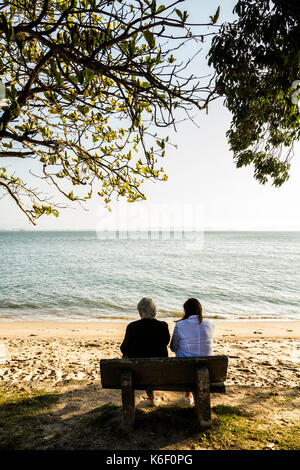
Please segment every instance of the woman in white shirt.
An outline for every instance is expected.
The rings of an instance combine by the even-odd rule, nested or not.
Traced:
[[[190,298],[183,304],[184,311],[184,315],[182,319],[176,322],[170,346],[171,350],[176,353],[176,357],[201,356],[209,356],[213,355],[214,324],[211,320],[203,319],[202,311],[202,307],[199,301],[194,298]],[[186,400],[189,404],[193,404],[194,402],[191,392],[186,392]]]

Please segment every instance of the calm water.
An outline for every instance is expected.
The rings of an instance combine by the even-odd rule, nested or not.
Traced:
[[[136,317],[136,305],[142,296],[151,296],[157,304],[160,317],[176,317],[182,310],[182,304],[189,297],[197,297],[201,302],[206,315],[214,318],[245,319],[269,318],[284,319],[300,318],[300,232],[208,232],[204,234],[191,234],[188,242],[175,235],[178,239],[137,239],[138,235],[131,234],[129,239],[116,239],[115,234],[99,236],[94,232],[0,232],[0,319],[29,320],[50,319],[54,320],[122,318]]]

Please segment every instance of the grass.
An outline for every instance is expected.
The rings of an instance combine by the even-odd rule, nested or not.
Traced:
[[[170,437],[170,430],[175,429],[179,432],[182,431],[182,440],[189,438],[191,448],[196,448],[226,450],[235,450],[239,449],[256,450],[268,449],[281,450],[300,450],[299,438],[300,432],[300,427],[295,425],[287,426],[276,425],[259,419],[253,415],[249,415],[241,408],[233,406],[218,405],[213,408],[214,416],[211,429],[204,432],[198,432],[194,409],[189,407],[178,405],[174,406],[164,406],[148,410],[136,410],[135,427],[130,439],[135,439],[140,447],[149,447],[146,443],[138,440],[142,430],[144,435],[159,436],[162,442],[166,436]],[[94,426],[100,426],[107,429],[109,435],[118,434],[119,444],[122,445],[122,441],[126,440],[126,434],[121,432],[120,422],[122,418],[121,408],[110,403],[97,409],[98,415],[93,421]],[[151,437],[151,443],[155,445],[155,437]],[[116,422],[120,423],[117,427]]]
[[[47,423],[52,420],[50,413],[52,408],[58,400],[57,394],[50,394],[42,390],[38,390],[32,393],[27,392],[5,391],[0,391],[0,450],[32,448],[40,439],[43,424]]]
[[[249,415],[241,407],[220,405],[213,407],[213,419],[211,429],[204,432],[199,432],[194,408],[177,405],[145,409],[136,409],[135,430],[128,435],[122,428],[122,408],[112,403],[92,409],[85,413],[78,413],[62,421],[56,406],[61,395],[57,393],[48,393],[42,389],[31,392],[0,391],[0,450],[11,449],[35,449],[39,448],[62,449],[129,449],[159,449],[167,447],[180,449],[183,443],[191,449],[211,449],[226,450],[249,449],[300,450],[299,426],[286,424],[281,425],[258,418],[252,411]]]
[[[263,449],[286,450],[300,450],[300,444],[299,438],[300,434],[300,427],[295,425],[285,426],[267,422],[249,415],[243,410],[237,407],[218,405],[212,409],[216,413],[216,417],[213,421],[212,428],[204,433],[197,434],[197,440],[199,444],[206,448],[215,449],[246,449],[250,450],[252,449],[259,450]]]

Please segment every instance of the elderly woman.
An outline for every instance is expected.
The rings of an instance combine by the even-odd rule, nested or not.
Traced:
[[[137,307],[141,319],[130,323],[127,327],[124,339],[120,347],[123,357],[136,358],[159,357],[167,357],[168,355],[167,346],[170,340],[170,336],[167,323],[166,322],[155,319],[156,313],[156,308],[154,303],[151,298],[142,298],[138,304]],[[147,390],[147,394],[153,406],[160,400],[154,394],[152,390]]]

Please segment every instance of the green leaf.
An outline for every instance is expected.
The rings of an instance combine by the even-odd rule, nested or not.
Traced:
[[[183,16],[182,12],[178,9],[175,9],[176,14],[178,15],[181,20],[183,20]]]
[[[155,15],[156,11],[156,0],[153,0],[151,6],[151,11],[152,15]]]
[[[145,38],[147,42],[150,47],[150,48],[154,48],[155,46],[155,39],[153,34],[148,30],[147,30],[143,32],[144,38]]]
[[[220,12],[220,6],[219,6],[214,16],[212,17],[211,15],[210,17],[212,21],[213,24],[215,24],[218,20]]]
[[[85,81],[86,83],[90,83],[90,82],[94,77],[94,73],[89,69],[85,69],[84,71],[84,75]]]
[[[187,11],[184,11],[183,16],[183,22],[186,22],[187,19],[189,15],[188,15]]]
[[[162,141],[156,140],[156,142],[161,149],[164,149],[165,147],[165,143],[163,139]]]
[[[164,6],[166,5],[163,5],[159,6],[160,7],[156,10],[156,14],[158,14],[163,11],[164,11],[166,7]]]
[[[77,82],[79,81],[77,76],[73,75],[68,77],[70,81],[74,83],[75,84],[79,83]]]

